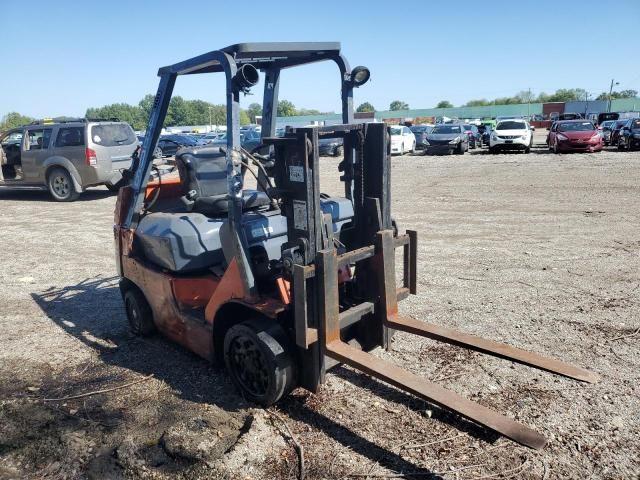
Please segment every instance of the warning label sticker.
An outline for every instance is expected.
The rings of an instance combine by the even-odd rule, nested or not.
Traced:
[[[307,231],[307,205],[305,201],[297,200],[293,200],[293,208],[294,228],[300,230]]]
[[[300,183],[304,182],[304,167],[302,166],[298,166],[292,165],[290,166],[289,167],[289,177],[290,181],[295,182],[300,182]]]

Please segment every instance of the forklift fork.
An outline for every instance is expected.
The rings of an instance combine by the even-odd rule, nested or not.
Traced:
[[[389,346],[390,329],[400,330],[521,363],[586,382],[597,382],[598,375],[583,369],[500,343],[398,315],[398,298],[416,291],[416,233],[411,231],[394,239],[392,230],[384,230],[377,233],[375,247],[368,247],[339,256],[333,248],[319,251],[315,271],[320,296],[323,300],[320,310],[318,329],[305,333],[305,340],[312,343],[317,338],[320,343],[321,363],[325,356],[346,364],[401,389],[486,427],[523,445],[536,449],[542,448],[546,442],[545,437],[531,429],[492,410],[365,352],[342,341],[339,333],[346,323],[351,324],[361,321],[372,322],[367,328],[378,329],[384,346]],[[355,261],[370,262],[376,275],[377,294],[378,300],[373,306],[370,301],[340,312],[338,286],[338,267]],[[395,268],[395,249],[399,246],[404,246],[404,287],[396,289]]]

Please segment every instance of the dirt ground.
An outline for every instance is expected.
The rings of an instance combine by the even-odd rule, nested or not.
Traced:
[[[298,457],[282,419],[304,448],[306,479],[397,477],[459,479],[619,479],[640,478],[640,194],[640,152],[554,155],[538,148],[530,154],[491,155],[477,150],[463,156],[432,157],[413,155],[393,158],[393,213],[401,227],[419,231],[419,293],[400,304],[403,313],[566,360],[601,374],[601,382],[589,385],[407,334],[396,334],[392,350],[374,353],[534,428],[550,440],[543,451],[529,450],[351,369],[337,366],[317,396],[298,389],[269,412],[246,403],[234,390],[226,373],[160,337],[140,339],[129,334],[115,276],[112,217],[116,197],[103,188],[90,189],[74,204],[53,203],[44,192],[0,190],[0,286],[0,479],[169,478],[284,479],[298,476]],[[338,193],[337,159],[323,159],[321,178],[328,192]],[[65,398],[105,389],[110,391],[76,398]]]

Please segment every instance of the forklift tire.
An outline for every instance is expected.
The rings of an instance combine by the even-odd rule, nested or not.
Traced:
[[[66,202],[75,201],[80,196],[80,192],[76,191],[71,175],[65,168],[59,167],[54,167],[47,175],[47,186],[50,194],[55,201]]]
[[[126,312],[130,327],[131,332],[136,335],[147,336],[155,332],[156,328],[153,319],[153,315],[150,307],[144,295],[136,288],[129,288],[124,295],[124,301]]]
[[[284,331],[275,321],[262,318],[256,318],[231,326],[227,331],[224,338],[224,361],[233,382],[246,399],[266,407],[270,406],[289,393],[295,386],[295,374],[293,350]]]

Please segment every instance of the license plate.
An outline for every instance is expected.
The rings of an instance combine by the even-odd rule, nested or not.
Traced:
[[[513,140],[506,140],[505,143],[510,144],[514,143],[513,142]]]

